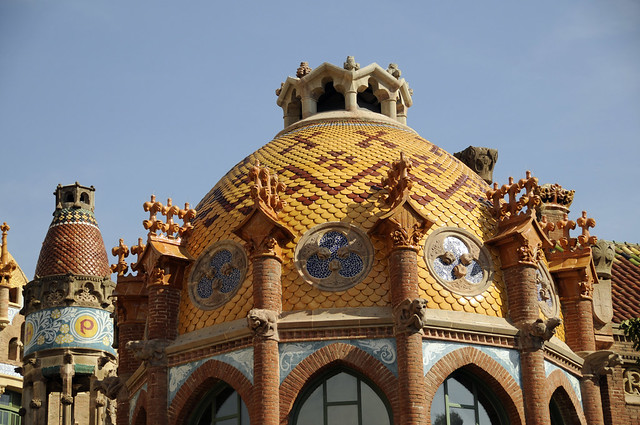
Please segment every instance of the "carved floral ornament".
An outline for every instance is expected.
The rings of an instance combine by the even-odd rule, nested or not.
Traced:
[[[556,290],[550,273],[545,265],[539,262],[536,272],[536,283],[537,301],[541,311],[547,318],[556,317],[559,315],[559,302]]]
[[[624,370],[623,380],[624,384],[624,388],[625,394],[640,397],[640,368],[636,367],[629,367]]]
[[[309,230],[300,240],[296,247],[294,259],[298,271],[305,281],[321,290],[330,291],[341,291],[353,287],[367,276],[372,265],[374,254],[373,246],[366,234],[356,227],[345,223],[335,222],[330,222],[318,225]]]
[[[193,266],[188,282],[189,294],[192,302],[199,308],[205,310],[213,310],[223,305],[234,296],[244,281],[247,272],[248,258],[241,244],[228,240],[224,240],[213,244],[202,253]]]
[[[424,251],[425,261],[432,275],[447,289],[460,295],[469,296],[479,295],[491,285],[493,276],[493,267],[489,252],[476,237],[466,230],[450,227],[444,227],[436,230],[429,235],[425,244]]]

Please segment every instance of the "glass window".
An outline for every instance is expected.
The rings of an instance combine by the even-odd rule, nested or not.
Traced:
[[[392,419],[389,406],[383,395],[365,380],[347,371],[334,372],[326,375],[303,391],[293,410],[291,425],[392,425]]]
[[[21,405],[21,394],[13,391],[6,390],[0,397],[0,424],[15,425],[20,425],[23,419],[19,416],[18,412]]]
[[[238,393],[231,387],[224,383],[218,385],[206,394],[195,410],[189,423],[195,425],[249,425],[249,414],[245,404]]]
[[[431,425],[508,425],[508,419],[496,398],[488,387],[472,375],[461,371],[456,371],[448,377],[438,389],[432,402],[431,411]]]

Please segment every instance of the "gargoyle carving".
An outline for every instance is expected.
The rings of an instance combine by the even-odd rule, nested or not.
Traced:
[[[546,341],[550,340],[555,333],[555,329],[562,323],[561,319],[554,317],[553,318],[543,319],[539,318],[535,322],[526,324],[521,327],[519,336],[520,340],[520,345],[525,349],[534,350],[541,349]]]
[[[588,378],[598,378],[607,374],[611,374],[616,366],[623,363],[622,357],[617,353],[605,350],[598,351],[587,353],[580,353],[585,356],[582,371],[584,376]]]
[[[427,301],[418,297],[417,299],[406,299],[398,306],[395,314],[396,330],[399,333],[424,333],[423,329],[426,324],[426,319]]]
[[[166,363],[166,357],[165,348],[168,342],[161,340],[142,340],[138,341],[131,341],[127,342],[126,347],[129,350],[133,351],[135,358],[142,361],[147,364],[153,366],[158,366]]]
[[[248,325],[255,336],[262,337],[268,339],[278,339],[277,326],[278,315],[274,310],[260,309],[251,309],[247,317]]]
[[[454,156],[461,161],[480,176],[487,184],[491,184],[493,179],[493,171],[498,158],[498,150],[489,148],[469,146],[469,147],[460,152],[454,153]]]
[[[114,376],[110,376],[96,382],[95,390],[104,393],[109,399],[115,399],[118,393],[123,386],[123,382],[121,381],[120,377]]]

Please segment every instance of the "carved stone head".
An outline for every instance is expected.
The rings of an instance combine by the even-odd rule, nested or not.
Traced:
[[[595,246],[592,247],[592,254],[598,277],[601,279],[611,279],[611,273],[613,261],[615,257],[615,248],[613,243],[605,240],[598,240]]]
[[[489,148],[471,146],[460,152],[454,153],[454,156],[460,160],[481,177],[490,185],[493,180],[493,171],[498,158],[498,150]]]

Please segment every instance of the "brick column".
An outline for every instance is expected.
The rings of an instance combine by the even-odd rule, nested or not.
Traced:
[[[251,408],[251,422],[267,425],[279,425],[279,358],[277,328],[277,318],[282,309],[281,302],[282,293],[281,286],[281,259],[275,252],[267,251],[252,255],[254,308],[249,315],[249,325],[254,332],[253,346],[254,350],[254,373],[253,404]]]
[[[422,333],[416,329],[411,330],[401,329],[396,323],[396,340],[398,364],[398,390],[401,425],[414,425],[426,423],[426,416],[428,409],[426,402],[426,390],[424,382],[424,377],[422,347]],[[391,301],[395,312],[406,299],[413,300],[418,298],[417,249],[405,246],[392,249],[389,256],[389,265],[391,292]]]
[[[623,380],[623,368],[619,365],[614,367],[611,374],[601,377],[600,389],[602,394],[607,394],[603,399],[603,414],[605,424],[610,425],[626,425],[632,422],[627,414]]]

